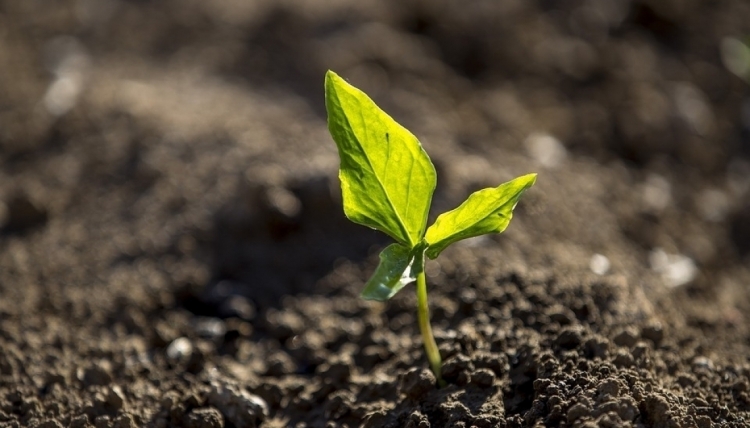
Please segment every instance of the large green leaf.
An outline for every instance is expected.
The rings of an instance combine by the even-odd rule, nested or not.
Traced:
[[[379,265],[367,283],[361,295],[365,299],[369,300],[386,301],[392,297],[405,286],[412,282],[416,281],[418,274],[423,271],[425,245],[419,245],[412,249],[396,243],[388,246],[381,252]]]
[[[456,241],[489,233],[500,233],[506,229],[512,217],[512,213],[522,193],[534,184],[536,179],[536,174],[528,174],[502,184],[497,187],[480,190],[470,195],[468,199],[458,207],[439,216],[433,225],[428,228],[425,239],[429,246],[426,253],[430,258],[434,259],[448,246]]]
[[[436,173],[433,165],[416,137],[379,108],[366,94],[349,84],[332,71],[328,71],[325,80],[326,103],[329,130],[338,148],[340,159],[340,176],[345,214],[351,221],[383,231],[399,242],[412,248],[421,241],[426,225],[427,216],[436,182]]]

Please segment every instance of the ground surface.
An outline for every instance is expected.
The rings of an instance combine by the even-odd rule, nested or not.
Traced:
[[[0,426],[61,427],[218,426],[516,427],[549,426],[741,427],[750,425],[750,85],[725,67],[742,68],[742,51],[735,42],[750,33],[750,3],[743,1],[379,1],[153,1],[0,1]],[[388,304],[366,303],[357,297],[386,239],[343,218],[335,179],[338,158],[325,126],[322,77],[328,67],[347,77],[419,137],[439,168],[435,212],[453,207],[472,191],[536,170],[537,185],[525,195],[506,234],[454,246],[427,267],[434,328],[444,357],[447,387],[437,390],[424,358],[414,318],[415,299],[410,286]]]

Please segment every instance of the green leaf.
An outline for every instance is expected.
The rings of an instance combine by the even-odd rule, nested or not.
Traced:
[[[326,103],[329,130],[337,145],[341,163],[339,174],[342,189],[344,212],[351,221],[383,231],[404,245],[413,248],[421,241],[426,225],[427,216],[436,182],[436,173],[433,165],[416,137],[379,108],[366,94],[349,84],[332,71],[327,71],[325,83]]]
[[[435,222],[426,232],[425,239],[429,246],[426,253],[431,259],[435,258],[448,246],[456,241],[489,233],[501,233],[506,229],[512,217],[512,213],[522,193],[534,184],[536,179],[536,174],[528,174],[502,184],[497,187],[480,190],[470,195],[467,200],[458,207],[439,216]]]
[[[380,253],[380,262],[376,270],[367,283],[361,295],[365,299],[369,300],[386,301],[392,297],[405,286],[417,279],[417,275],[423,271],[425,245],[419,245],[413,249],[408,248],[400,244],[391,244]]]

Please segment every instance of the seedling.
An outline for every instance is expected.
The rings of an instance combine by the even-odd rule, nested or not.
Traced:
[[[522,193],[534,184],[537,174],[524,175],[497,187],[480,190],[472,194],[458,207],[440,215],[434,223],[426,229],[427,219],[436,182],[435,168],[417,138],[383,111],[363,92],[349,84],[334,72],[328,70],[325,81],[325,94],[329,130],[337,146],[340,159],[340,177],[344,212],[351,221],[385,232],[396,241],[381,252],[379,264],[360,296],[367,300],[387,301],[405,286],[415,281],[418,305],[418,320],[426,354],[432,370],[441,385],[441,357],[430,326],[426,279],[424,270],[425,256],[434,259],[449,245],[460,240],[486,234],[503,232],[511,221],[513,211]]]

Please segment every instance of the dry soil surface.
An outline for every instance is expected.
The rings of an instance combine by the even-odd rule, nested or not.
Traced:
[[[741,42],[750,32],[750,5],[747,1],[575,0],[431,1],[175,0],[0,0],[0,426],[15,427],[540,427],[750,427],[750,50]],[[378,233],[349,223],[342,215],[337,179],[338,156],[325,124],[322,76],[331,68],[361,88],[421,139],[439,169],[435,213],[454,207],[472,191],[530,172],[539,172],[538,184],[525,195],[506,234],[457,244],[427,266],[433,324],[444,360],[445,388],[437,388],[420,346],[412,286],[387,303],[364,302],[358,295],[387,240]]]

